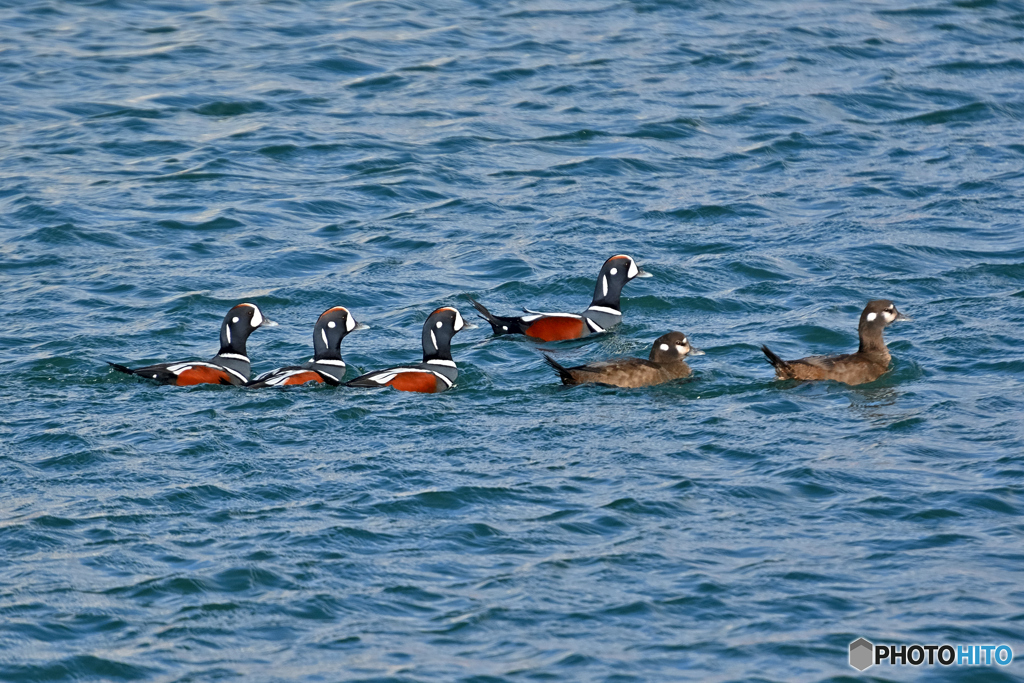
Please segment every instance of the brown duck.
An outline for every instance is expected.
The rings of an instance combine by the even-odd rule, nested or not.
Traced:
[[[548,355],[544,354],[546,362],[559,373],[564,385],[595,383],[627,388],[634,388],[654,385],[689,376],[693,373],[684,360],[687,355],[703,355],[704,351],[690,346],[685,333],[672,331],[655,340],[648,360],[640,358],[621,358],[568,368],[562,366]]]
[[[760,347],[770,363],[774,366],[777,379],[817,380],[832,380],[852,385],[874,381],[887,371],[891,358],[883,338],[883,329],[894,321],[911,320],[896,309],[892,301],[886,300],[872,300],[866,305],[861,315],[858,329],[860,342],[858,352],[834,356],[813,356],[791,361],[783,360],[766,346]]]

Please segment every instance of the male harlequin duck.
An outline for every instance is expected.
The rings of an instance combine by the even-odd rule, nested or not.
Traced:
[[[784,361],[764,344],[761,349],[775,369],[777,379],[819,380],[833,380],[851,385],[855,385],[873,381],[887,371],[891,358],[883,339],[883,329],[894,321],[903,321],[911,319],[899,312],[890,300],[874,300],[867,303],[861,315],[858,329],[860,342],[858,352],[834,356],[814,356],[796,360]]]
[[[339,306],[326,310],[319,318],[315,325],[313,333],[314,357],[302,365],[283,367],[263,374],[246,384],[247,387],[260,388],[271,386],[293,386],[311,382],[326,383],[332,386],[338,386],[346,373],[346,366],[340,352],[340,344],[347,334],[356,330],[368,329],[367,325],[356,322],[346,308]]]
[[[593,383],[629,388],[651,386],[690,376],[692,372],[685,361],[686,355],[704,355],[703,350],[691,347],[685,334],[673,331],[663,335],[654,341],[648,361],[641,358],[623,358],[568,368],[562,366],[545,353],[546,362],[560,375],[563,384],[570,385]]]
[[[542,313],[524,309],[528,315],[517,317],[494,316],[481,304],[474,300],[470,301],[492,328],[495,335],[512,334],[522,334],[546,341],[553,341],[580,338],[591,334],[604,332],[621,321],[620,300],[621,289],[628,282],[637,277],[651,277],[648,273],[640,269],[630,256],[618,255],[610,258],[604,263],[599,274],[592,303],[588,309],[581,314],[559,313]]]
[[[370,372],[348,382],[346,386],[359,387],[375,387],[390,386],[400,391],[434,393],[445,391],[453,386],[458,376],[458,371],[451,355],[450,345],[452,337],[461,330],[475,328],[472,324],[466,322],[455,308],[444,307],[436,310],[425,321],[422,334],[423,362],[415,365],[401,366]]]
[[[278,326],[275,322],[266,319],[255,304],[243,303],[235,306],[224,317],[220,330],[220,351],[208,362],[187,362],[165,363],[133,369],[117,364],[109,363],[114,369],[125,373],[156,380],[160,383],[182,386],[202,384],[220,384],[243,385],[250,379],[250,361],[246,354],[246,340],[256,328]]]

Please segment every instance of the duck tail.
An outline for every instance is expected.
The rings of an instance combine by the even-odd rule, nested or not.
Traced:
[[[491,314],[488,309],[479,302],[472,298],[467,296],[469,301],[478,312],[481,318],[489,323],[492,329],[494,335],[522,333],[524,332],[521,321],[515,317],[502,317]]]
[[[568,385],[573,385],[577,384],[576,380],[571,373],[570,370],[561,365],[550,356],[547,354],[542,354],[547,364],[558,373],[563,384]]]
[[[127,374],[132,375],[136,374],[134,370],[131,369],[126,366],[110,362],[106,363],[115,370]]]
[[[775,369],[777,377],[781,379],[793,378],[793,371],[791,366],[784,360],[772,351],[766,345],[762,345],[761,349],[768,361]]]

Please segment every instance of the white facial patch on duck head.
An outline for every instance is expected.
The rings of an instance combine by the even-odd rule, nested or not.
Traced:
[[[330,345],[326,334],[326,330],[323,328],[321,328],[321,333],[322,339],[325,345],[329,347]],[[333,323],[330,323],[331,326],[333,326]]]
[[[894,307],[890,307],[882,312],[883,317],[887,324],[893,322],[897,317],[897,313]]]
[[[607,296],[608,294],[608,283],[607,276],[602,276],[602,282],[603,296]]]
[[[669,345],[664,343],[659,346],[659,347],[661,351],[669,351]]]
[[[353,317],[349,314],[350,315],[346,315],[346,330],[349,332],[353,331],[356,328],[357,324]]]
[[[327,323],[327,327],[331,329],[335,328],[336,327],[336,323],[334,321],[330,321]]]
[[[461,315],[458,310],[453,309],[455,313],[454,330],[456,333],[465,327],[465,323]],[[441,323],[438,323],[439,328]]]
[[[635,262],[630,258],[629,261],[629,267],[627,273],[627,278],[631,279],[635,278],[639,273],[639,269]]]
[[[435,352],[438,348],[438,347],[435,335],[433,329],[432,331],[431,329],[430,334],[431,341],[435,350]]]
[[[868,322],[872,322],[876,319],[877,315],[875,312],[872,312],[867,314],[866,319]]]
[[[253,315],[252,319],[250,323],[253,328],[258,328],[263,322],[263,317],[259,309],[253,304]]]
[[[239,322],[239,318],[236,316],[232,318],[232,324],[237,323]]]
[[[609,274],[612,275],[616,275],[618,271],[616,267],[615,269],[614,267],[610,269]]]

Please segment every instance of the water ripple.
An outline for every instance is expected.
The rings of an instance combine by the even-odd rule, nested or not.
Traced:
[[[0,473],[6,495],[0,525],[0,676],[4,680],[630,680],[836,680],[848,676],[847,645],[858,636],[894,642],[1021,642],[1024,593],[1019,591],[1024,487],[1020,341],[1023,289],[1020,7],[990,2],[839,4],[524,2],[500,8],[473,2],[131,4],[112,0],[76,4],[0,2],[0,270],[4,275]],[[579,311],[589,303],[599,264],[613,253],[629,253],[656,277],[627,284],[620,328],[579,342],[541,345],[471,330],[456,337],[459,386],[437,397],[305,387],[274,391],[149,386],[104,364],[211,357],[224,311],[239,300],[255,301],[282,326],[253,334],[247,346],[256,372],[308,359],[315,316],[344,304],[372,328],[344,340],[349,374],[417,359],[425,314],[473,295],[500,314],[527,307]],[[863,302],[887,296],[916,320],[887,330],[893,370],[864,387],[775,382],[758,349],[764,342],[788,356],[853,351]],[[576,362],[647,353],[652,339],[680,328],[704,350],[689,381],[635,391],[560,386],[538,351]],[[1015,669],[978,669],[978,675],[1016,681]]]

